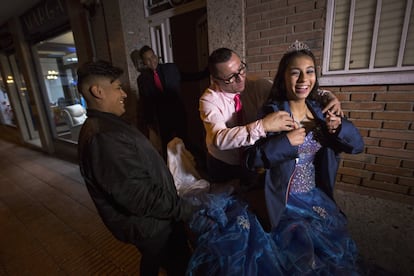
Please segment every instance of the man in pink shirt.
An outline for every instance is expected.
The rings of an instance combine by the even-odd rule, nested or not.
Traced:
[[[294,122],[288,113],[284,111],[272,113],[262,119],[257,120],[259,110],[268,98],[273,83],[265,79],[247,78],[247,65],[242,61],[237,53],[227,48],[219,48],[212,52],[209,58],[209,68],[211,79],[211,85],[205,91],[201,97],[199,103],[200,116],[206,132],[207,160],[207,173],[211,182],[223,182],[233,179],[240,179],[240,184],[250,186],[256,184],[256,174],[247,170],[241,164],[241,148],[252,145],[262,137],[265,137],[267,132],[287,131],[292,129]],[[341,112],[340,101],[330,92],[324,91],[321,96],[321,101],[329,100],[324,111],[329,109],[336,113]],[[240,123],[236,111],[236,94],[240,94],[242,105],[242,120]]]

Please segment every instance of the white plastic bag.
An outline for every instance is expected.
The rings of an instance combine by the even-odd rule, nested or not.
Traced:
[[[202,191],[209,191],[210,187],[210,183],[206,180],[201,178],[196,168],[196,164],[194,158],[190,152],[186,149],[182,139],[176,137],[170,141],[167,146],[167,165],[173,176],[178,194],[182,196],[192,193],[196,193]]]

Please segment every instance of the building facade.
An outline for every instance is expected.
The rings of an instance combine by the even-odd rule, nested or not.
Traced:
[[[131,52],[145,45],[151,45],[164,62],[174,61],[181,70],[189,72],[202,70],[206,66],[209,53],[219,47],[228,47],[238,52],[248,65],[249,73],[272,80],[277,70],[278,62],[289,45],[296,40],[303,41],[310,46],[317,58],[321,86],[334,92],[341,101],[346,116],[351,119],[360,130],[366,145],[364,154],[343,156],[337,179],[338,189],[412,205],[414,201],[414,12],[412,0],[388,1],[366,0],[185,0],[45,0],[0,26],[0,69],[1,133],[28,146],[67,158],[76,159],[76,124],[68,123],[65,112],[68,108],[81,121],[85,106],[76,88],[76,69],[78,64],[93,59],[105,59],[124,69],[123,86],[128,95],[125,119],[140,127],[138,100],[139,96],[136,79],[139,74],[130,56]],[[193,143],[204,144],[202,125],[198,115],[198,99],[209,82],[201,81],[183,84],[183,91]],[[412,207],[408,221],[414,222]]]
[[[76,64],[92,59],[107,59],[126,70],[124,85],[128,95],[126,119],[138,125],[137,102],[139,97],[136,81],[138,74],[129,54],[147,43],[158,51],[164,62],[173,61],[184,71],[196,71],[205,68],[208,55],[213,49],[224,46],[236,50],[248,64],[249,72],[271,80],[276,73],[278,62],[290,43],[296,40],[305,41],[315,53],[321,69],[320,84],[336,93],[342,103],[345,113],[359,128],[365,140],[366,148],[363,154],[352,156],[344,155],[338,178],[338,186],[364,193],[374,193],[378,196],[411,203],[413,198],[414,158],[413,106],[414,98],[414,47],[413,8],[404,6],[411,1],[399,1],[400,8],[394,8],[391,19],[402,18],[398,26],[387,26],[392,31],[399,31],[399,36],[372,37],[374,25],[367,29],[353,32],[354,39],[360,35],[357,42],[351,42],[349,22],[340,23],[340,4],[349,8],[345,12],[350,13],[350,2],[360,6],[359,1],[312,1],[302,0],[282,1],[234,0],[223,2],[218,0],[176,1],[144,1],[140,0],[98,1],[61,0],[57,1],[42,1],[19,17],[15,17],[1,27],[8,34],[9,43],[2,46],[1,62],[3,102],[8,102],[2,109],[2,124],[16,125],[15,129],[23,142],[35,141],[42,150],[50,153],[72,151],[70,143],[76,145],[76,138],[72,138],[62,111],[62,107],[75,104],[82,105],[82,100],[76,89]],[[208,83],[189,84],[183,89],[190,118],[189,124],[199,132],[202,126],[198,118],[198,98]],[[355,28],[359,28],[358,18],[368,15],[355,12],[363,9],[376,8],[377,1],[371,1],[372,6],[354,7],[353,22]],[[374,66],[365,60],[371,56],[373,40],[377,40]],[[398,58],[399,47],[393,56],[386,55],[394,48],[402,46],[406,52]],[[387,30],[379,25],[377,32],[381,34]],[[383,12],[391,9],[384,1]],[[364,45],[361,35],[370,37]],[[196,141],[202,142],[202,135],[196,134]],[[381,42],[388,47],[381,53]],[[346,27],[347,33],[337,34]],[[352,46],[346,49],[346,42]],[[387,44],[383,41],[396,41]],[[374,16],[370,23],[375,23]]]

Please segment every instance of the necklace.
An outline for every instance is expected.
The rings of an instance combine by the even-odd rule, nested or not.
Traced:
[[[297,123],[298,126],[301,127],[304,125],[302,124],[303,122],[307,117],[307,115],[306,115],[300,120],[295,119],[295,117],[293,117],[294,122]]]
[[[294,122],[298,125],[299,129],[300,128],[304,127],[304,124],[303,124],[307,118],[307,114],[305,114],[305,116],[300,120],[295,119],[295,117],[293,117]]]
[[[303,118],[299,120],[294,117],[296,116],[294,116],[292,111],[291,115],[294,121],[299,127],[303,127],[303,123],[308,117],[308,110],[307,105],[305,111],[304,116],[301,117]]]

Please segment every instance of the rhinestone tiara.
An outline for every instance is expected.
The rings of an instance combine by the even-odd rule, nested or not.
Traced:
[[[287,50],[287,54],[288,53],[295,51],[306,50],[310,50],[309,46],[303,42],[297,40],[289,46]]]

